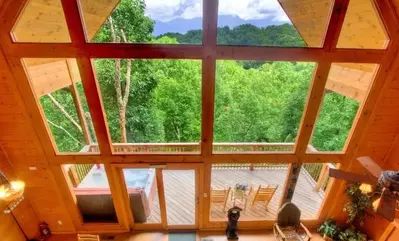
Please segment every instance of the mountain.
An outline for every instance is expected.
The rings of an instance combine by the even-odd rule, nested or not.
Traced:
[[[153,34],[154,36],[158,36],[169,32],[174,33],[179,33],[184,34],[188,32],[186,31],[193,30],[202,29],[202,18],[185,19],[181,18],[177,18],[167,22],[155,21],[155,26]],[[244,24],[249,24],[253,25],[257,27],[266,27],[272,25],[280,25],[288,22],[275,21],[271,18],[262,19],[246,20],[242,19],[238,16],[226,15],[220,15],[218,18],[218,27],[222,27],[227,26],[231,28]]]

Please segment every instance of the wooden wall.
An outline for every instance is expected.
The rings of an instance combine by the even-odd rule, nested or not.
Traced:
[[[39,226],[39,220],[28,199],[24,199],[13,211],[13,213],[17,219],[18,222],[24,230],[27,236],[32,237],[37,237],[39,233],[38,224]],[[6,204],[0,202],[0,237],[5,237],[5,240],[10,240],[15,241],[19,240],[22,235],[19,228],[10,214],[5,214],[1,211],[6,208]],[[8,159],[5,152],[3,150],[2,146],[0,146],[0,170],[10,179],[14,179],[15,177],[13,170],[12,170]]]
[[[387,241],[395,241],[399,240],[399,229],[397,228],[395,228],[392,233],[391,233],[387,239]]]
[[[12,164],[12,167],[17,177],[25,181],[26,185],[25,195],[32,205],[40,221],[45,221],[49,224],[52,231],[56,233],[62,233],[75,232],[75,229],[60,196],[59,191],[52,175],[48,161],[45,157],[42,148],[20,96],[19,92],[15,84],[15,79],[10,71],[10,67],[6,61],[4,54],[0,47],[0,142]],[[22,217],[23,211],[16,213],[17,217]],[[35,223],[32,227],[37,227],[37,223]],[[61,226],[57,221],[61,221]],[[37,170],[30,170],[32,168]]]
[[[21,241],[25,240],[23,235],[14,221],[10,215],[2,212],[0,212],[0,237],[2,237],[2,240],[7,241]],[[1,148],[0,149],[0,170],[4,172],[5,173],[10,173],[10,168],[7,164],[6,156],[5,155]],[[5,207],[4,203],[0,203],[0,211],[4,209]]]
[[[0,236],[2,237],[2,241],[24,241],[24,237],[18,227],[15,223],[11,216],[3,213],[1,211],[0,216]]]

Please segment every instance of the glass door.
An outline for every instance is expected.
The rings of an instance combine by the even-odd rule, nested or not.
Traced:
[[[132,224],[133,229],[137,230],[154,229],[198,229],[199,197],[199,181],[200,165],[193,164],[181,165],[171,164],[163,165],[131,165],[121,168],[121,173],[125,184],[126,190],[125,200],[129,210],[131,210]]]
[[[196,182],[196,169],[190,169],[180,170],[178,169],[164,169],[162,172],[165,201],[167,227],[171,229],[178,228],[197,228],[197,207],[199,203],[199,200]]]

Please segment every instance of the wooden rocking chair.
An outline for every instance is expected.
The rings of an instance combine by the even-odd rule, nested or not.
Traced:
[[[78,234],[77,237],[78,237],[78,241],[100,241],[99,235],[85,234]]]
[[[259,186],[252,201],[252,205],[253,207],[256,203],[257,202],[264,202],[267,210],[268,206],[276,191],[278,186],[274,187],[266,187],[262,188],[260,184]],[[251,189],[252,191],[252,186]]]
[[[301,211],[299,209],[296,205],[290,202],[286,202],[280,209],[278,213],[277,223],[274,226],[274,233],[276,240],[283,241],[310,241],[312,238],[312,236],[308,229],[300,222]]]
[[[227,190],[225,189],[211,189],[211,198],[210,200],[211,204],[223,204],[223,210],[225,211],[227,203],[228,198],[230,193],[231,188],[230,186]]]

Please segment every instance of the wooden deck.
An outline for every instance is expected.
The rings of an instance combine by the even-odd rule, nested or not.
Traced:
[[[279,205],[287,171],[287,168],[267,168],[263,169],[256,169],[252,171],[248,169],[212,169],[212,188],[223,188],[234,187],[236,183],[239,183],[257,186],[262,185],[278,186],[276,193],[266,209],[264,204],[258,202],[252,207],[250,198],[246,210],[242,212],[240,220],[244,221],[275,220]],[[190,171],[178,171],[168,170],[163,173],[165,189],[165,195],[169,225],[186,225],[193,224],[195,199],[194,198],[194,172]],[[316,218],[324,196],[324,191],[318,192],[313,191],[315,182],[304,169],[302,169],[293,198],[293,202],[299,206],[302,212],[302,219],[312,219]],[[211,206],[210,221],[226,221],[226,214],[221,204],[216,204]],[[148,220],[148,223],[161,223],[158,195],[157,193],[152,208],[151,215]],[[226,210],[234,205],[230,195]],[[243,207],[243,202],[237,200],[236,205]]]
[[[231,187],[233,188],[237,183],[251,185],[256,188],[260,185],[265,186],[277,186],[277,190],[266,210],[266,206],[260,202],[252,206],[252,194],[249,198],[246,210],[241,213],[240,221],[249,221],[272,220],[276,219],[277,212],[280,202],[283,188],[287,173],[287,167],[269,167],[257,168],[251,171],[248,167],[231,167],[225,168],[221,167],[213,168],[212,171],[211,184],[213,188],[219,189]],[[195,222],[195,172],[192,170],[163,170],[164,185],[168,225],[193,225]],[[314,191],[315,182],[305,169],[302,168],[293,198],[293,202],[298,205],[302,212],[302,219],[315,219],[324,197],[324,191],[318,192]],[[98,187],[107,188],[109,187],[103,167],[99,169],[93,167],[90,173],[96,172],[99,176],[94,180],[89,174],[78,187]],[[151,213],[146,223],[161,223],[161,216],[158,193],[158,189],[154,197],[151,209]],[[227,221],[226,213],[223,209],[223,204],[212,204],[210,212],[210,221]],[[233,206],[233,201],[230,194],[227,205],[226,210]],[[240,207],[244,208],[244,203],[237,199],[236,205]]]

